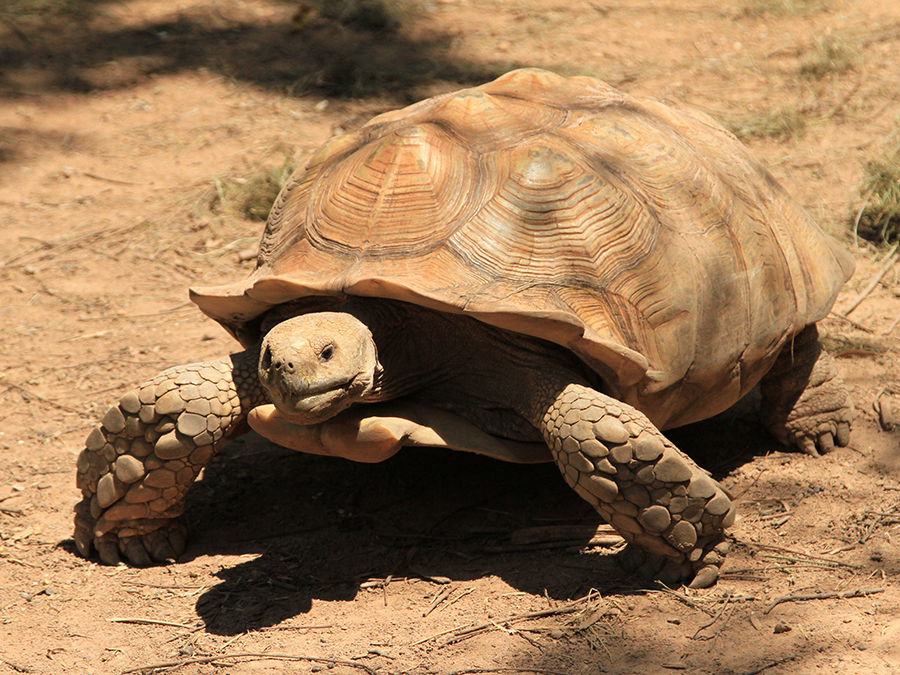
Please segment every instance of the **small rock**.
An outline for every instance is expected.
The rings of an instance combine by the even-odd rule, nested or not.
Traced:
[[[774,630],[773,629],[774,634],[780,634],[788,632],[792,630],[791,626],[783,623],[779,623],[775,625]]]

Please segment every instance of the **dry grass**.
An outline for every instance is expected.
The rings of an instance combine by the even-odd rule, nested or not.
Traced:
[[[787,106],[779,108],[750,114],[726,123],[729,130],[741,139],[756,138],[772,138],[784,141],[793,138],[802,134],[807,126],[807,118],[801,111],[794,107]]]
[[[793,16],[828,10],[833,6],[832,0],[742,0],[740,6],[743,14],[747,16],[761,16],[767,14],[778,16]]]
[[[314,13],[324,18],[342,25],[372,31],[395,30],[419,14],[419,7],[416,0],[299,0],[297,16],[303,21]]]
[[[295,169],[297,165],[293,157],[285,157],[280,165],[273,167],[261,167],[244,177],[219,177],[214,182],[215,189],[209,203],[211,211],[237,214],[242,217],[254,220],[265,220],[273,203],[279,192]]]
[[[863,204],[857,214],[857,231],[863,237],[873,241],[896,241],[900,236],[900,142],[880,159],[869,161],[865,168],[865,174],[860,190],[863,196]]]
[[[80,17],[89,14],[92,10],[95,3],[90,0],[1,0],[0,5],[0,20],[9,20],[29,16],[39,16],[43,17],[60,16]]]
[[[814,46],[802,57],[800,65],[800,75],[809,79],[820,79],[831,74],[841,74],[854,68],[859,60],[858,50],[839,37],[832,35],[826,35],[815,42]]]

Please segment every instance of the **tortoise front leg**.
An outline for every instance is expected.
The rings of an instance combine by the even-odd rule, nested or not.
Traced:
[[[206,463],[229,437],[246,431],[245,418],[250,409],[267,401],[257,375],[258,350],[250,350],[213,361],[170,368],[121,398],[104,416],[100,425],[91,432],[77,461],[77,484],[84,496],[76,508],[74,540],[80,553],[87,558],[95,548],[104,564],[120,563],[120,552],[133,564],[141,566],[174,558],[184,550],[185,538],[183,527],[174,519],[183,512],[186,492]]]
[[[692,587],[705,587],[714,583],[729,545],[723,540],[723,530],[734,523],[735,510],[726,491],[703,470],[665,438],[646,416],[632,407],[580,384],[568,384],[554,399],[541,419],[540,428],[567,483],[597,510],[626,540],[673,562],[668,571],[678,580],[693,578]]]
[[[848,446],[854,410],[845,385],[837,370],[832,357],[824,352],[819,344],[817,327],[813,324],[805,328],[784,346],[773,366],[761,382],[761,417],[768,430],[783,444],[796,446],[814,457],[829,452],[836,446]]]

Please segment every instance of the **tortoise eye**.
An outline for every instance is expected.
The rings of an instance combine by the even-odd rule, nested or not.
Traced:
[[[319,358],[320,362],[326,362],[330,361],[333,357],[336,349],[334,344],[328,344],[323,348],[319,354]]]

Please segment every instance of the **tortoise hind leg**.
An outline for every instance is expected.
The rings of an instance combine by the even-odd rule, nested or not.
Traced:
[[[258,354],[251,350],[213,361],[170,368],[124,396],[105,414],[100,425],[90,433],[78,458],[77,486],[82,490],[83,499],[76,507],[74,540],[80,553],[87,558],[95,548],[104,564],[118,564],[121,554],[138,567],[174,558],[184,550],[185,532],[175,518],[183,512],[186,492],[210,457],[232,436],[246,430],[245,418],[249,409],[266,401],[256,373]]]
[[[668,559],[667,581],[679,581],[693,578],[691,586],[702,587],[715,583],[728,546],[722,531],[734,522],[735,510],[726,491],[703,470],[679,450],[638,410],[585,386],[570,384],[554,397],[540,423],[541,430],[566,481],[630,542],[650,553]]]
[[[855,413],[845,385],[838,373],[832,357],[823,351],[818,341],[818,332],[814,323],[804,329],[785,345],[771,369],[761,381],[761,417],[768,430],[784,445],[795,445],[813,457],[829,452],[836,446],[845,446],[849,444],[850,424]]]

